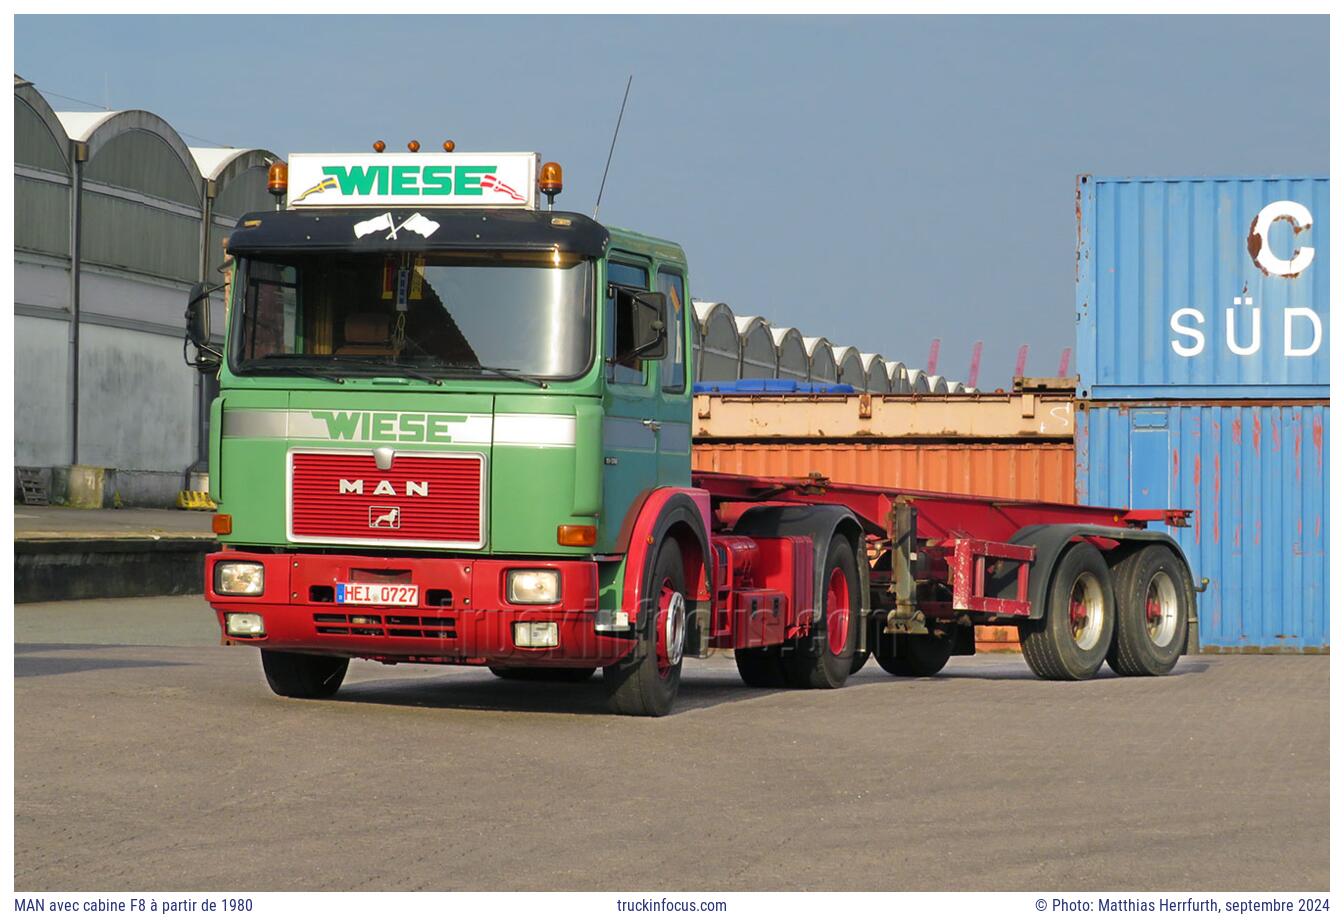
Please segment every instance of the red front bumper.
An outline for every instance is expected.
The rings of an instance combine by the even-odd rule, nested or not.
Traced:
[[[378,557],[351,555],[269,554],[227,551],[206,556],[206,594],[223,631],[226,613],[256,613],[264,618],[265,633],[258,637],[223,636],[228,642],[265,648],[363,657],[389,661],[431,661],[443,663],[560,666],[604,666],[624,658],[633,648],[633,639],[597,633],[594,628],[599,592],[597,563],[579,560]],[[506,601],[505,578],[508,569],[550,569],[560,572],[560,601],[552,605],[515,605]],[[418,586],[420,606],[370,606],[336,603],[337,583],[393,582]],[[264,593],[244,598],[215,592],[214,569],[220,561],[250,561],[265,566]],[[514,623],[532,621],[555,622],[559,643],[553,648],[519,648],[514,641]]]

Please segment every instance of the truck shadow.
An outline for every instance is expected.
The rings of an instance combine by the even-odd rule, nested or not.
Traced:
[[[185,662],[156,659],[143,659],[92,657],[72,657],[44,654],[51,652],[75,653],[84,651],[93,652],[104,652],[116,646],[81,644],[27,644],[15,643],[14,674],[15,679],[58,675],[98,670],[136,668],[149,668],[183,666]],[[135,646],[120,646],[124,648],[138,648]]]
[[[480,674],[454,674],[447,679],[433,677],[407,680],[367,680],[346,683],[334,698],[334,702],[399,706],[416,708],[574,715],[612,715],[607,707],[605,690],[600,672],[582,683],[503,680],[480,668]],[[795,691],[751,688],[743,684],[735,672],[699,672],[684,676],[675,706],[669,718],[689,712]]]

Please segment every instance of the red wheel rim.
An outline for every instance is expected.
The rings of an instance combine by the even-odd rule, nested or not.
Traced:
[[[832,654],[838,656],[842,654],[847,646],[850,618],[850,610],[848,584],[843,568],[835,567],[829,576],[826,594],[826,607],[828,644]]]

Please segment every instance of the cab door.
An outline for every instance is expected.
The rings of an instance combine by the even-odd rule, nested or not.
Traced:
[[[650,290],[651,266],[648,259],[632,254],[612,251],[606,264],[606,286],[603,319],[604,410],[602,440],[603,483],[602,512],[599,521],[598,552],[613,552],[623,523],[641,495],[659,485],[658,452],[658,434],[662,424],[658,414],[657,385],[658,363],[636,358],[617,361],[620,343],[628,341],[627,331],[617,327],[624,319],[616,314],[615,285],[646,291]]]
[[[666,356],[659,362],[657,403],[659,480],[662,485],[689,486],[691,463],[691,392],[687,312],[690,305],[687,297],[684,267],[669,262],[658,265],[654,288],[665,295],[667,310],[666,322],[668,333]]]

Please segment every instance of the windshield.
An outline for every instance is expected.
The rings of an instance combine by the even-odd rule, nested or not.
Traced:
[[[593,333],[592,262],[555,251],[542,253],[501,252],[462,254],[298,254],[241,260],[238,302],[243,311],[235,326],[231,354],[235,371],[282,374],[295,369],[335,374],[395,374],[412,370],[412,376],[467,377],[506,372],[549,378],[575,378],[591,364]]]

